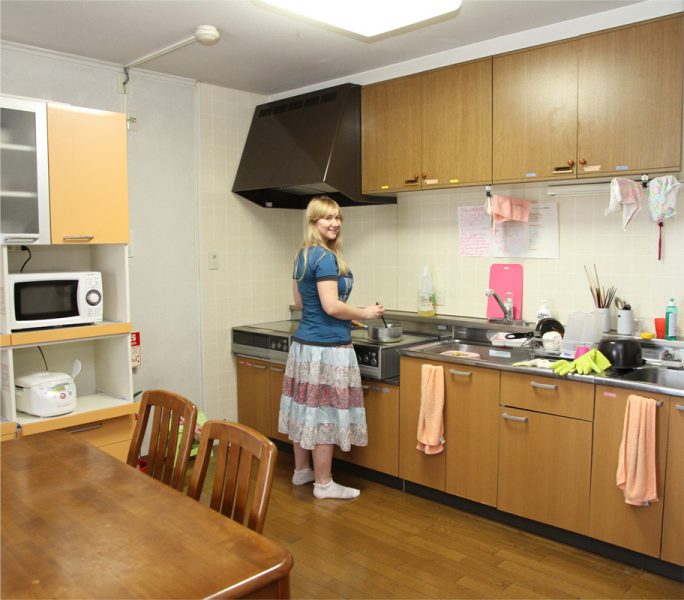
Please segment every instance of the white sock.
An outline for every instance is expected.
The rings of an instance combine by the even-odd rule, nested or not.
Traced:
[[[318,484],[314,483],[313,495],[318,499],[324,499],[328,498],[335,499],[352,499],[358,497],[360,494],[360,490],[353,488],[340,485],[336,483],[332,479],[326,484]]]
[[[299,470],[295,470],[292,479],[292,483],[295,485],[302,485],[313,482],[315,479],[314,471],[309,467]]]

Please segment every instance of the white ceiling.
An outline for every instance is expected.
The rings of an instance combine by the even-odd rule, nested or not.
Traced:
[[[211,84],[269,95],[300,88],[482,41],[638,3],[632,0],[465,0],[455,17],[371,42],[271,10],[257,0],[0,0],[0,33],[3,40],[96,59],[123,65],[191,36],[199,24],[215,25],[222,34],[216,46],[207,47],[194,43],[145,64],[140,68],[194,79]]]

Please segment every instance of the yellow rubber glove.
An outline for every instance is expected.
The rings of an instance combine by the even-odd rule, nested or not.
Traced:
[[[554,373],[560,376],[564,376],[570,373],[574,373],[576,369],[576,361],[559,360],[551,365],[552,370],[553,369]]]
[[[599,350],[595,349],[591,351],[594,352],[593,360],[600,370],[602,373],[613,365],[609,361]]]
[[[593,359],[593,355],[594,351],[593,350],[584,354],[575,360],[576,366],[576,370],[578,374],[586,375],[593,372],[599,373],[600,371],[599,367],[595,363]]]

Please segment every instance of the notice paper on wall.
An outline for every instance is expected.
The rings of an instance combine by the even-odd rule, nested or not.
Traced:
[[[558,213],[557,203],[531,203],[528,223],[509,221],[497,224],[495,232],[492,227],[491,216],[487,214],[482,206],[466,206],[458,208],[459,235],[459,256],[519,257],[528,258],[559,258]]]

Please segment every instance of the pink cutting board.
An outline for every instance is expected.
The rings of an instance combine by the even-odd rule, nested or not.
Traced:
[[[490,268],[489,287],[495,290],[503,302],[507,292],[513,293],[513,306],[514,304],[513,319],[522,319],[523,268],[521,264],[507,264],[492,264]],[[494,298],[488,296],[487,310],[486,314],[487,318],[504,318],[503,312]]]

